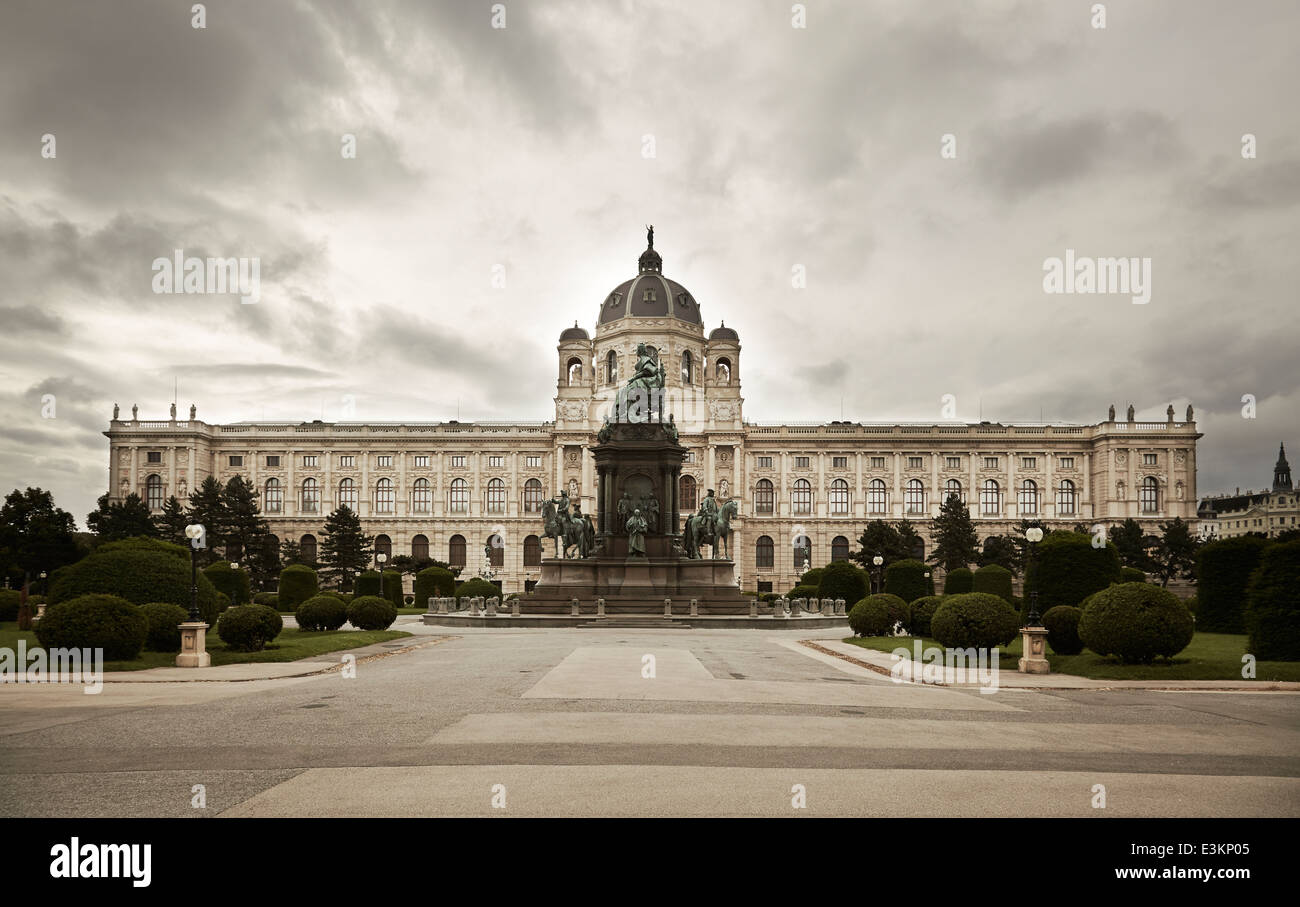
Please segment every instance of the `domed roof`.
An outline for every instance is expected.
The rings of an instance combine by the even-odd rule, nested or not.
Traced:
[[[559,338],[560,342],[576,340],[583,341],[588,341],[590,338],[586,330],[578,326],[576,320],[574,326],[563,330]]]
[[[690,292],[680,284],[662,275],[662,257],[653,249],[653,229],[650,230],[647,248],[638,259],[638,276],[621,284],[609,293],[603,303],[598,323],[604,325],[622,318],[664,318],[671,317],[703,327],[699,306]]]
[[[708,338],[710,341],[717,340],[739,341],[738,333],[733,329],[727,328],[724,321],[720,327],[715,329],[710,332]]]

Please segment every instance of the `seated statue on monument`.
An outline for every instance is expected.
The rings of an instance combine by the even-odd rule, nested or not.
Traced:
[[[651,351],[642,341],[637,348],[637,360],[632,376],[617,395],[612,421],[635,423],[653,422],[653,415],[657,414],[662,418],[663,390],[665,383],[664,369],[656,353]]]

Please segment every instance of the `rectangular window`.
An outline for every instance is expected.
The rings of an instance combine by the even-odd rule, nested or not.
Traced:
[[[1036,469],[1036,457],[1022,457],[1022,468],[1027,469]]]
[[[465,455],[452,455],[450,459],[452,467],[464,467],[466,464],[466,459]]]
[[[1074,457],[1061,457],[1059,461],[1061,469],[1070,469],[1074,468]]]
[[[341,455],[339,458],[339,463],[340,467],[355,467],[355,455]]]
[[[795,468],[809,468],[810,464],[810,458],[806,456],[795,456]]]
[[[848,458],[845,456],[834,456],[832,459],[832,468],[847,468],[847,462]]]
[[[377,467],[392,467],[392,455],[379,455],[377,458]]]
[[[773,458],[770,456],[759,456],[757,459],[757,464],[759,468],[771,468],[773,464]]]
[[[503,468],[504,464],[504,457],[500,455],[490,455],[488,458],[488,464],[489,468]]]
[[[525,463],[526,467],[535,468],[540,468],[542,465],[542,457],[538,455],[530,455],[525,457]]]
[[[953,469],[959,469],[961,466],[961,461],[960,457],[946,457],[946,467]]]
[[[416,455],[414,458],[414,465],[417,467],[429,467],[429,455]]]
[[[147,463],[162,463],[162,455],[160,451],[149,451],[147,454]]]
[[[243,459],[242,455],[232,455],[228,457],[228,465],[231,467],[243,467]]]
[[[276,455],[268,455],[266,458],[266,466],[269,468],[276,468],[280,467],[280,456]]]
[[[908,468],[923,468],[923,457],[908,457]]]
[[[696,462],[695,450],[688,450],[684,457],[684,463],[692,463]]]
[[[1154,466],[1158,465],[1158,461],[1157,454],[1151,453],[1143,454],[1143,466]]]
[[[984,468],[995,469],[998,467],[998,457],[984,457]]]
[[[314,467],[318,465],[318,455],[303,455],[303,467]]]
[[[885,468],[886,463],[885,461],[885,457],[881,456],[873,456],[871,459],[871,468]]]

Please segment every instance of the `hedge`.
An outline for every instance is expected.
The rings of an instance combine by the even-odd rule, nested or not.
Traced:
[[[1146,574],[1141,570],[1134,567],[1124,566],[1120,568],[1120,574],[1118,582],[1145,582],[1147,579]]]
[[[366,570],[359,574],[355,580],[354,591],[357,597],[382,596],[382,579],[380,574],[373,570]]]
[[[148,635],[148,620],[140,607],[120,596],[105,594],[87,594],[66,599],[47,607],[45,614],[35,625],[36,638],[44,648],[79,648],[102,649],[105,661],[131,660],[138,657]]]
[[[1032,575],[1027,578],[1027,590],[1036,590],[1039,595],[1039,607],[1040,613],[1057,605],[1078,606],[1091,595],[1121,580],[1121,568],[1117,550],[1111,541],[1102,547],[1093,547],[1092,536],[1074,532],[1056,531],[1046,536],[1036,547]],[[1144,574],[1136,581],[1145,581]]]
[[[295,613],[295,619],[300,629],[310,631],[337,631],[348,619],[348,606],[339,597],[325,592],[307,600],[299,605]]]
[[[158,652],[179,652],[181,647],[181,632],[178,624],[188,621],[188,613],[186,609],[172,603],[160,602],[152,602],[139,606],[147,621],[147,633],[143,649]]]
[[[291,612],[296,611],[297,606],[318,593],[318,581],[316,571],[305,565],[296,564],[285,567],[280,574],[278,588],[278,597],[276,607],[281,611]]]
[[[1000,596],[989,593],[975,592],[945,597],[931,617],[931,634],[941,645],[950,648],[994,649],[1013,641],[1019,630],[1019,620],[1014,608]],[[976,571],[977,582],[980,571]]]
[[[398,609],[404,606],[403,576],[399,571],[383,571],[383,583],[384,597],[388,598]]]
[[[930,636],[932,632],[931,625],[933,615],[943,600],[944,596],[925,596],[910,603],[909,630],[913,636]]]
[[[1261,660],[1300,661],[1300,552],[1300,540],[1271,545],[1264,553],[1259,566],[1253,574],[1247,592],[1244,620],[1249,638],[1249,651]]]
[[[55,571],[50,585],[49,602],[56,603],[87,595],[115,595],[137,605],[155,602],[164,602],[178,605],[188,610],[191,603],[191,566],[187,551],[180,546],[153,540],[130,539],[105,544],[82,560]],[[201,618],[211,626],[215,625],[222,606],[222,598],[207,576],[200,571],[197,575],[198,602]]]
[[[1013,574],[1001,565],[991,564],[979,568],[973,573],[972,582],[972,593],[996,595],[1009,604],[1013,602]]]
[[[962,567],[950,571],[946,574],[943,589],[943,594],[965,594],[973,591],[973,572],[968,568]]]
[[[258,592],[253,595],[253,603],[265,605],[272,607],[278,607],[278,593],[270,592]]]
[[[0,622],[8,622],[17,620],[20,604],[21,590],[0,589]],[[33,597],[29,596],[29,606]]]
[[[892,562],[885,570],[884,593],[895,595],[907,602],[932,594],[932,577],[927,579],[926,574],[931,572],[929,567],[919,560],[906,559]]]
[[[1078,627],[1078,635],[1085,646],[1100,655],[1116,655],[1125,663],[1149,663],[1157,656],[1169,658],[1186,648],[1193,636],[1194,622],[1186,606],[1171,592],[1154,584],[1142,583],[1114,584],[1094,594],[1085,601]]]
[[[493,584],[479,577],[474,577],[458,585],[454,592],[455,597],[460,598],[480,596],[486,598],[501,595],[501,591]]]
[[[817,587],[820,583],[826,568],[811,568],[805,571],[799,579],[797,585]]]
[[[848,615],[849,626],[857,636],[883,636],[892,634],[896,623],[901,623],[906,626],[909,615],[907,604],[897,596],[885,593],[867,596],[852,606]]]
[[[416,606],[427,606],[428,597],[449,597],[453,595],[456,583],[455,578],[447,568],[432,566],[423,569],[417,573],[414,583],[414,597]]]
[[[241,569],[236,570],[230,562],[222,560],[203,568],[203,572],[218,590],[227,595],[233,604],[238,605],[247,604],[252,601],[250,582],[248,574],[245,570]]]
[[[1199,549],[1196,556],[1197,594],[1197,628],[1202,631],[1230,633],[1245,633],[1244,607],[1251,574],[1259,565],[1265,550],[1270,544],[1268,540],[1253,536],[1241,536],[1208,543]]]
[[[385,630],[397,619],[397,610],[389,600],[378,596],[359,596],[348,606],[347,613],[348,621],[359,630]]]
[[[810,598],[818,596],[818,586],[798,585],[789,591],[786,597],[791,600],[798,598]]]
[[[283,620],[277,610],[263,605],[251,604],[231,608],[222,614],[217,629],[219,637],[232,650],[248,652],[259,651],[276,638],[283,629]]]
[[[866,572],[850,562],[836,561],[824,568],[815,595],[818,598],[842,599],[846,602],[857,602],[868,594],[868,584]]]
[[[1078,635],[1078,626],[1082,613],[1081,609],[1073,606],[1058,605],[1051,608],[1042,617],[1043,626],[1047,629],[1047,640],[1054,653],[1062,655],[1075,655],[1081,653],[1084,647]]]

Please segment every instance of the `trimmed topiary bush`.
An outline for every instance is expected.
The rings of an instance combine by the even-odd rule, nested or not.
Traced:
[[[397,610],[389,600],[378,596],[358,596],[347,608],[347,620],[356,628],[362,630],[385,630],[397,619]]]
[[[493,584],[479,577],[474,577],[460,584],[454,591],[455,597],[460,598],[480,596],[485,598],[502,595],[500,590]]]
[[[824,575],[826,568],[812,568],[805,571],[796,585],[805,586],[818,587]]]
[[[299,604],[318,594],[318,581],[316,571],[304,565],[297,564],[284,567],[279,577],[277,607],[281,611],[294,612]]]
[[[793,601],[796,598],[809,598],[817,596],[817,587],[813,586],[797,585],[789,591],[786,597]]]
[[[336,631],[348,620],[348,606],[337,596],[325,592],[311,598],[299,605],[295,613],[296,622],[301,630],[312,631]]]
[[[181,635],[179,624],[188,620],[188,613],[186,609],[174,604],[162,602],[150,602],[139,607],[147,622],[147,635],[143,646],[146,650],[158,652],[179,652],[181,647]]]
[[[925,596],[910,603],[909,632],[914,636],[931,636],[931,623],[933,615],[943,600],[943,596]]]
[[[1169,658],[1186,648],[1193,636],[1194,622],[1186,607],[1173,593],[1156,585],[1145,583],[1114,584],[1094,594],[1085,601],[1078,627],[1078,635],[1085,646],[1100,655],[1116,655],[1125,663],[1149,663],[1157,656]]]
[[[392,602],[397,609],[404,606],[404,595],[402,573],[395,571],[384,571],[383,576],[383,586],[384,596]]]
[[[66,599],[47,607],[45,614],[35,625],[36,637],[44,648],[79,648],[102,649],[105,661],[131,660],[138,657],[148,635],[148,621],[140,607],[120,596],[104,594],[89,594]]]
[[[203,572],[218,590],[226,595],[234,605],[249,604],[252,600],[249,576],[243,569],[235,569],[231,563],[223,560],[203,568]]]
[[[449,597],[454,594],[455,584],[455,578],[447,568],[432,566],[423,569],[417,573],[414,583],[414,597],[416,606],[425,607],[430,597]]]
[[[1020,630],[1018,616],[1010,604],[1000,596],[988,593],[975,592],[945,597],[931,617],[931,634],[941,645],[950,648],[994,649],[1011,642]],[[980,571],[976,571],[977,582]]]
[[[927,579],[926,575],[931,569],[921,561],[912,559],[904,559],[892,563],[885,569],[884,582],[884,593],[894,595],[906,602],[932,594],[932,578]]]
[[[996,595],[1009,604],[1013,601],[1013,574],[1005,568],[995,564],[991,564],[978,568],[972,575],[972,593]]]
[[[1117,550],[1111,541],[1099,548],[1093,546],[1091,536],[1075,532],[1053,531],[1038,544],[1032,574],[1028,579],[1027,588],[1038,592],[1040,613],[1058,605],[1078,606],[1089,596],[1121,580],[1121,569]],[[1145,575],[1140,575],[1136,581],[1145,581]]]
[[[815,597],[822,599],[842,599],[846,602],[857,602],[866,596],[868,592],[867,574],[853,563],[838,560],[826,566],[823,570]]]
[[[18,612],[20,606],[21,590],[0,589],[0,622],[9,622],[17,620]],[[33,598],[29,595],[29,605]]]
[[[1058,605],[1049,609],[1042,617],[1043,626],[1048,630],[1047,639],[1054,653],[1064,655],[1075,655],[1081,653],[1084,647],[1078,635],[1078,626],[1082,613],[1081,609],[1073,606]]]
[[[896,623],[901,622],[906,626],[907,618],[907,605],[899,597],[888,594],[875,594],[863,598],[850,609],[848,616],[849,625],[856,635],[864,636],[883,636],[892,634]]]
[[[1249,638],[1249,651],[1261,660],[1300,661],[1300,540],[1271,545],[1264,553],[1259,566],[1253,574],[1247,592],[1244,620]]]
[[[945,577],[943,591],[945,595],[954,594],[965,594],[973,591],[973,574],[970,569],[963,567],[949,571]]]
[[[1125,566],[1120,568],[1120,574],[1117,582],[1145,582],[1147,578],[1145,573],[1139,568]]]
[[[1244,608],[1251,575],[1259,565],[1265,549],[1271,544],[1268,540],[1252,536],[1242,536],[1210,542],[1198,549],[1196,556],[1197,592],[1197,628],[1204,632],[1245,633]]]
[[[247,652],[259,651],[276,638],[283,629],[283,620],[278,611],[267,606],[255,604],[231,607],[222,614],[217,627],[218,636],[232,650]]]
[[[188,610],[191,602],[191,565],[188,551],[180,546],[154,540],[129,539],[103,544],[94,552],[81,560],[57,570],[50,581],[49,603],[58,603],[86,595],[106,595],[117,596],[137,605],[153,602],[165,602],[178,605]],[[197,576],[198,601],[201,618],[211,626],[215,624],[221,608],[222,598],[209,579],[200,571]]]
[[[278,608],[278,602],[279,598],[278,593],[268,592],[259,592],[254,594],[253,599],[253,603],[260,604],[275,608]]]
[[[354,587],[356,597],[382,596],[382,579],[380,574],[373,570],[367,570],[357,576]]]

